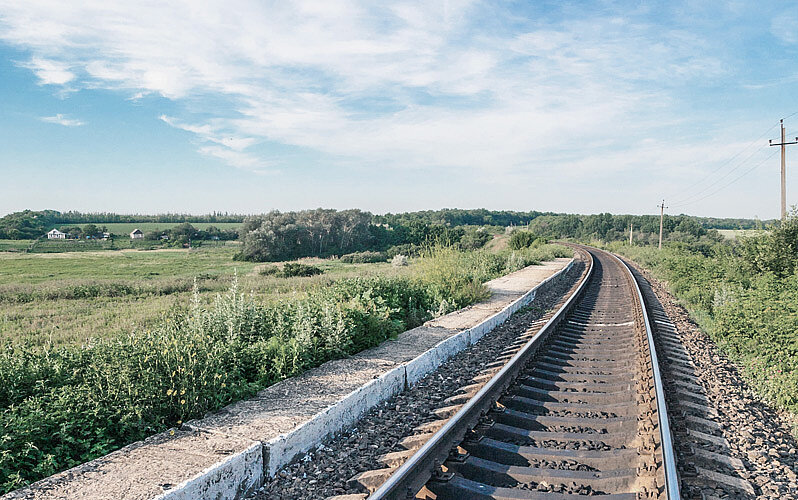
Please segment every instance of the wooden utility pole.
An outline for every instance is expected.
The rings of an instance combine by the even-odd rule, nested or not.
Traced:
[[[769,139],[769,146],[781,146],[781,220],[783,221],[786,217],[787,210],[786,207],[786,145],[798,144],[798,137],[796,137],[794,142],[785,142],[785,129],[783,123],[783,119],[780,120],[781,132],[781,143],[774,143]]]
[[[630,223],[629,242],[630,247],[633,243],[633,225],[634,224]]]
[[[667,208],[664,204],[664,198],[662,202],[659,206],[661,209],[660,228],[659,235],[659,242],[658,249],[660,249],[661,251],[662,243],[663,229],[664,209]]]

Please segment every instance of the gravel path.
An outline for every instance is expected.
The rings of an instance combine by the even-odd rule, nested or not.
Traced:
[[[680,464],[684,498],[708,499],[717,498],[759,498],[793,500],[798,499],[798,444],[790,432],[790,423],[794,418],[767,405],[747,384],[733,363],[720,352],[715,344],[689,317],[688,313],[667,290],[665,286],[646,271],[634,266],[646,278],[668,317],[676,328],[682,346],[695,366],[694,372],[695,380],[706,395],[706,406],[714,409],[718,415],[711,419],[721,425],[712,434],[727,439],[729,447],[719,446],[714,451],[740,460],[743,466],[721,467],[715,464],[714,470],[743,479],[753,486],[754,495],[733,487],[726,487],[705,479],[712,474],[698,468],[711,469],[705,455],[694,454],[694,450],[700,443],[690,435],[688,413],[679,406],[679,395],[675,395],[673,381],[679,379],[679,374],[669,367],[664,370],[663,377],[670,385],[668,400],[677,448],[677,459]]]
[[[288,466],[265,484],[251,499],[324,499],[330,496],[360,492],[347,486],[347,481],[360,472],[385,467],[377,460],[380,456],[395,450],[395,446],[402,438],[417,434],[414,430],[418,426],[438,419],[432,410],[448,405],[442,401],[454,394],[456,389],[468,384],[476,374],[495,361],[511,342],[528,328],[529,324],[543,316],[573,285],[584,269],[584,263],[578,260],[565,277],[547,291],[538,295],[532,305],[511,317],[508,321],[483,337],[480,341],[460,353],[411,388],[371,410],[356,426],[327,441],[298,461]]]

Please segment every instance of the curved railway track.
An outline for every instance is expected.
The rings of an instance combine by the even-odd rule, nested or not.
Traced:
[[[575,246],[590,264],[577,289],[532,337],[515,351],[501,369],[478,389],[471,385],[462,392],[475,395],[451,408],[452,417],[414,453],[410,455],[369,498],[374,499],[567,499],[589,494],[615,500],[645,498],[680,499],[669,426],[651,330],[640,290],[626,265],[609,253],[586,247]]]

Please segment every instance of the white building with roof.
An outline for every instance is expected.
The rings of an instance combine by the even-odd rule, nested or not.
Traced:
[[[66,239],[67,235],[64,233],[54,228],[55,229],[53,229],[47,233],[47,238],[50,239]]]

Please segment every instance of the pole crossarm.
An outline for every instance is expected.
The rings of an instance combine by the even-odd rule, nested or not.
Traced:
[[[789,145],[798,144],[798,137],[795,138],[795,141],[789,142],[785,140],[785,130],[783,122],[783,119],[780,120],[781,138],[781,142],[775,143],[771,140],[769,140],[769,146],[781,146],[781,219],[786,220],[786,146]]]

